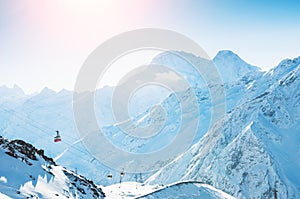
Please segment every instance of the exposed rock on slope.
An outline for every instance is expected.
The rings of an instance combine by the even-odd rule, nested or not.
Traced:
[[[9,141],[0,136],[0,157],[1,161],[0,172],[0,176],[2,179],[0,182],[0,189],[1,193],[13,198],[93,198],[104,198],[104,194],[101,189],[95,185],[92,181],[88,180],[84,177],[57,165],[52,159],[45,156],[43,150],[39,150],[27,143],[21,140],[17,140]]]

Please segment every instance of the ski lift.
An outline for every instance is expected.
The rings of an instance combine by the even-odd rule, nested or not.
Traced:
[[[107,176],[108,179],[112,179],[112,173],[109,173]]]
[[[61,142],[61,136],[59,135],[59,131],[56,131],[57,134],[54,138],[54,142]]]
[[[125,174],[124,169],[125,168],[123,168],[120,174],[121,177],[124,177]]]

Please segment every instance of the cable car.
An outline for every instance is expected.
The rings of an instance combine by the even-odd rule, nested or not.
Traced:
[[[56,131],[57,134],[54,138],[54,142],[61,142],[61,136],[59,135],[59,131]]]
[[[123,168],[120,174],[121,178],[122,177],[126,174],[125,173]]]
[[[108,179],[112,179],[112,174],[110,172],[107,176]]]

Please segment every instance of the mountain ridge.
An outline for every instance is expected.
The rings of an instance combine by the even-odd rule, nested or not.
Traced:
[[[283,146],[292,151],[298,151],[295,147],[299,141],[297,136],[300,118],[299,107],[299,71],[300,57],[296,58],[283,60],[277,67],[265,72],[254,69],[254,73],[236,73],[245,76],[239,76],[222,85],[226,92],[226,117],[207,134],[205,129],[199,133],[199,138],[203,137],[207,142],[197,140],[194,147],[184,155],[179,157],[180,163],[172,164],[167,170],[164,166],[161,172],[167,171],[163,175],[153,174],[143,174],[143,180],[150,179],[146,182],[169,183],[179,180],[196,179],[212,185],[237,197],[247,197],[254,193],[256,185],[249,183],[249,190],[245,184],[251,182],[251,171],[256,177],[267,173],[265,182],[258,177],[253,180],[259,179],[262,185],[258,195],[253,195],[254,199],[260,196],[271,197],[270,190],[276,185],[279,190],[279,195],[283,197],[294,196],[295,188],[299,183],[291,171],[295,172],[300,167],[294,159],[298,159],[297,153],[293,155],[283,150]],[[47,97],[36,98],[32,97],[21,100],[17,103],[7,100],[2,103],[0,98],[1,115],[0,120],[2,134],[9,138],[19,138],[32,143],[39,148],[45,148],[45,153],[52,157],[57,157],[59,164],[65,165],[74,170],[76,168],[99,184],[106,185],[112,183],[117,183],[119,179],[115,178],[108,182],[107,179],[102,180],[109,170],[114,176],[118,176],[118,171],[113,171],[92,158],[80,141],[80,137],[76,133],[76,128],[72,120],[72,92],[63,92],[60,94],[56,93]],[[105,94],[99,93],[101,105],[104,105],[104,110],[95,110],[100,122],[108,131],[108,138],[113,139],[119,136],[119,131],[116,127],[111,125],[112,119],[109,103],[111,98],[107,96],[112,92],[108,89]],[[193,88],[201,108],[200,116],[203,124],[208,124],[210,101],[209,91],[195,84]],[[168,110],[171,117],[165,129],[176,130],[177,115],[179,108],[178,103],[189,103],[189,101],[177,102],[175,95],[170,95],[162,103]],[[136,149],[139,143],[132,142],[128,139],[116,139],[117,144],[122,144],[125,150]],[[57,129],[61,131],[62,139],[68,142],[54,146],[51,142]],[[176,60],[165,57],[157,62],[178,64],[179,68],[185,66]],[[246,162],[253,158],[258,161],[257,167],[263,167],[260,175],[257,170],[251,168],[256,166],[251,162]],[[150,117],[144,117],[140,115],[134,120],[146,125]],[[164,141],[170,140],[166,135],[166,139],[160,139],[161,143],[153,143],[152,148],[161,147]],[[123,180],[134,180],[134,175],[128,173]],[[249,172],[240,169],[240,165],[249,166]],[[249,149],[244,139],[253,144],[253,148]],[[292,163],[291,165],[278,159],[283,157]],[[184,95],[189,96],[193,90],[187,90]],[[187,107],[193,111],[195,103]],[[222,63],[224,68],[228,67],[227,61]],[[1,111],[5,106],[8,106],[8,111]],[[207,151],[212,151],[211,156],[207,155]],[[200,150],[202,155],[195,157]],[[219,165],[225,165],[229,168],[224,168]],[[221,157],[228,161],[220,161]],[[235,65],[228,60],[229,65]],[[204,146],[205,143],[211,143],[210,145]],[[238,145],[243,146],[240,151]],[[156,177],[156,181],[149,176]],[[191,57],[197,61],[197,57]],[[217,151],[214,147],[220,147]],[[221,177],[214,175],[219,173]],[[288,136],[294,138],[289,140]],[[248,153],[243,151],[253,151]],[[215,166],[210,163],[215,162]],[[214,180],[217,184],[212,184]],[[287,191],[291,195],[286,195]]]
[[[299,154],[296,149],[300,142],[299,125],[299,119],[300,111],[299,107],[300,95],[299,91],[300,83],[300,60],[297,58],[293,60],[287,60],[278,65],[268,78],[268,73],[251,84],[258,86],[248,93],[249,96],[236,107],[221,121],[214,126],[204,137],[187,152],[180,157],[175,161],[162,169],[148,179],[147,183],[158,183],[162,181],[169,183],[179,180],[190,179],[199,180],[218,188],[227,191],[232,195],[239,198],[264,198],[273,196],[272,190],[276,188],[278,192],[278,197],[285,198],[299,198],[299,193],[298,188],[300,184],[300,177],[296,171],[300,169]],[[258,85],[261,85],[263,80],[270,82],[261,90]],[[258,189],[254,183],[261,183]],[[285,72],[277,72],[283,67]],[[247,86],[248,91],[252,86]],[[284,156],[284,160],[280,159]],[[274,74],[276,78],[272,77]]]
[[[68,91],[72,92],[74,91],[64,88],[62,88],[58,91],[57,91],[46,86],[42,89],[39,91],[35,91],[30,93],[32,94],[26,94],[23,88],[16,84],[13,85],[13,87],[10,87],[5,84],[4,84],[0,86],[0,91],[1,93],[1,89],[4,88],[10,90],[14,90],[21,89],[24,94],[28,96],[30,96],[38,94],[42,92],[46,92],[47,91],[52,92],[59,93],[63,91]],[[219,50],[212,60],[219,59],[221,56],[222,58],[227,55],[226,54],[236,58],[237,56],[245,65],[247,64],[255,68],[259,68],[256,66],[254,66],[249,64],[241,58],[234,52],[230,50]],[[168,53],[166,52],[165,52],[161,54],[163,55],[164,53]],[[158,57],[161,56],[159,53]],[[111,87],[109,86],[104,86],[107,87]],[[259,69],[261,70],[260,67]],[[286,60],[288,60],[287,58]]]
[[[44,155],[44,151],[40,149],[37,149],[30,144],[25,142],[22,140],[14,140],[10,141],[0,136],[0,151],[1,163],[6,164],[0,167],[0,172],[1,176],[5,181],[0,182],[0,191],[9,197],[17,198],[21,198],[25,197],[30,198],[75,198],[79,197],[100,198],[104,198],[105,196],[104,192],[91,181],[82,176],[57,165],[52,159]]]

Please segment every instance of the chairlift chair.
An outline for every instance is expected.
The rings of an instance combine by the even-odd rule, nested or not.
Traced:
[[[108,179],[112,179],[112,174],[110,172],[107,176]]]
[[[57,134],[54,138],[54,142],[61,142],[61,136],[59,135],[59,131],[56,131]]]
[[[122,177],[126,174],[125,173],[123,168],[120,174],[121,178]]]

